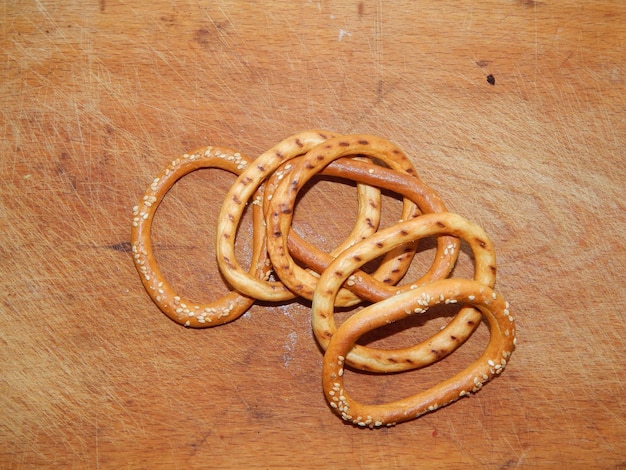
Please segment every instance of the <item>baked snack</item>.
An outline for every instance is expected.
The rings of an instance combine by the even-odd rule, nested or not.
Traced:
[[[216,243],[217,259],[220,270],[226,279],[243,293],[259,300],[270,301],[283,301],[293,299],[296,295],[301,297],[304,293],[293,289],[293,285],[284,285],[285,279],[289,283],[289,278],[284,279],[277,273],[280,280],[259,279],[244,271],[235,256],[234,247],[238,226],[245,206],[250,200],[254,192],[269,178],[263,201],[264,208],[273,197],[275,192],[274,187],[281,184],[285,174],[298,166],[293,164],[297,158],[308,153],[315,147],[337,135],[327,131],[306,131],[291,136],[259,156],[237,179],[226,196],[219,217]],[[360,184],[359,189],[359,210],[354,227],[351,233],[335,253],[367,236],[375,230],[380,206],[380,194],[378,189]],[[416,249],[412,245],[386,257],[382,264],[384,273],[381,277],[387,278],[394,273],[404,274]],[[338,305],[351,305],[361,300],[349,292],[343,292],[337,299]],[[412,201],[404,200],[403,217],[417,216],[418,211]],[[409,160],[404,156],[402,162],[408,173],[416,173]],[[298,237],[294,235],[293,239],[298,243]],[[277,271],[275,264],[272,270]]]
[[[134,262],[146,291],[162,312],[176,322],[185,326],[198,328],[220,325],[238,318],[254,303],[254,299],[236,290],[219,299],[209,302],[198,302],[181,297],[164,277],[153,254],[151,238],[152,221],[159,205],[167,192],[178,180],[187,174],[201,168],[213,168],[225,170],[238,175],[250,164],[249,158],[231,149],[219,147],[206,147],[184,155],[174,160],[158,174],[143,195],[138,205],[134,207],[131,234],[131,248]],[[253,251],[250,275],[263,279],[268,268],[261,206],[253,207]]]
[[[249,168],[239,176],[224,199],[218,221],[216,244],[216,254],[220,271],[230,284],[237,287],[241,292],[256,299],[267,301],[283,301],[295,298],[295,294],[286,287],[282,282],[261,279],[245,271],[236,258],[234,249],[237,230],[246,205],[250,202],[266,178],[280,167],[285,161],[303,154],[319,143],[324,141],[335,134],[318,131],[307,131],[292,136],[284,140],[259,156]],[[260,197],[253,203],[262,204]]]
[[[321,174],[363,183],[401,195],[407,200],[415,204],[415,209],[407,212],[402,218],[409,221],[423,213],[442,212],[447,210],[437,193],[417,178],[380,165],[352,158],[338,158],[321,170]],[[370,275],[363,272],[357,274],[343,287],[357,295],[359,300],[378,301],[395,294],[402,288],[396,285],[405,275],[410,265],[417,243],[408,243],[390,251],[393,256],[386,256],[376,271]],[[332,262],[338,250],[333,253],[326,253],[299,237],[293,230],[289,230],[287,237],[288,252],[294,261],[306,266],[317,276]],[[459,241],[456,237],[444,236],[438,240],[438,251],[434,257],[437,262],[418,282],[427,282],[435,278],[444,278],[451,272],[458,255]],[[302,291],[302,296],[310,300],[312,295],[312,290]],[[270,203],[265,197],[264,213],[268,214],[270,210]],[[342,246],[342,251],[356,242]],[[311,287],[316,281],[311,278]],[[347,302],[336,302],[345,306]]]
[[[330,407],[345,420],[361,427],[391,426],[418,417],[480,390],[485,383],[502,372],[507,364],[515,346],[515,324],[504,299],[490,288],[474,280],[460,279],[444,279],[425,285],[374,304],[358,312],[343,323],[331,340],[323,360],[322,386]],[[344,386],[344,361],[360,336],[368,332],[403,318],[415,311],[422,311],[438,303],[447,301],[467,303],[478,309],[489,324],[490,332],[489,342],[484,352],[477,360],[460,372],[429,389],[403,399],[381,404],[365,404],[355,400]],[[321,288],[327,284],[320,281]]]
[[[495,254],[492,243],[486,234],[480,227],[453,213],[437,213],[424,215],[409,221],[402,222],[380,231],[341,253],[328,267],[319,278],[312,303],[312,324],[315,335],[322,349],[326,350],[337,331],[334,319],[334,299],[341,287],[359,267],[386,252],[404,244],[428,236],[446,234],[456,236],[467,241],[472,250],[475,262],[475,280],[485,286],[490,288],[494,286],[496,273]],[[480,323],[481,315],[475,308],[464,307],[458,313],[444,328],[425,341],[407,348],[395,349],[385,349],[373,348],[361,345],[354,345],[345,356],[345,363],[356,369],[380,372],[396,372],[420,368],[443,358],[459,347],[474,331]],[[422,283],[407,284],[405,289],[398,289],[398,295],[389,298],[394,299],[404,292],[418,290]],[[421,313],[419,308],[406,312],[406,314]]]
[[[322,376],[323,391],[331,408],[343,419],[360,427],[376,428],[412,419],[480,390],[484,383],[503,372],[515,347],[516,327],[507,302],[493,290],[496,275],[495,250],[483,228],[449,211],[436,192],[421,181],[407,156],[392,143],[374,136],[358,135],[344,136],[326,131],[306,131],[289,137],[253,160],[229,148],[207,147],[175,159],[157,175],[133,210],[131,237],[132,256],[145,289],[159,308],[172,320],[189,327],[217,326],[241,316],[256,300],[283,301],[301,297],[312,301],[312,329],[324,353]],[[181,177],[200,168],[220,168],[238,176],[223,202],[217,224],[216,256],[220,271],[233,290],[222,298],[204,304],[180,297],[163,276],[152,251],[151,234],[153,218],[165,194]],[[467,340],[484,318],[492,332],[486,350],[474,363],[428,390],[389,403],[367,404],[355,400],[343,384],[345,367],[370,372],[400,372],[425,367],[448,356]],[[332,253],[325,253],[298,236],[291,227],[299,191],[318,174],[356,182],[359,206],[351,233]],[[446,326],[422,342],[402,348],[391,349],[367,347],[356,343],[363,335],[409,316],[426,312],[432,305],[462,303],[458,312]],[[234,256],[237,231],[246,206],[252,205],[252,259],[247,273]],[[420,240],[426,237],[437,237],[437,248],[431,266],[414,282],[403,282]],[[381,230],[381,189],[402,196],[403,206],[400,221]],[[474,280],[449,278],[459,255],[461,239],[473,250]],[[334,318],[335,308],[353,306],[360,303],[367,304],[337,327]],[[366,263],[383,259],[370,274],[361,269]]]
[[[403,175],[412,175],[412,181],[416,187],[422,185],[409,159],[396,147],[386,140],[372,136],[356,135],[334,137],[313,148],[292,168],[288,178],[284,178],[273,192],[271,201],[265,212],[267,231],[267,247],[274,270],[280,279],[295,293],[307,299],[311,299],[318,278],[303,269],[297,264],[289,252],[288,240],[297,194],[312,177],[323,170],[329,163],[347,155],[364,155],[381,161],[397,173],[399,179]],[[456,259],[459,241],[448,237],[439,240],[436,256],[431,267],[421,280],[425,281],[445,277],[450,271]],[[341,290],[338,295],[336,301],[338,305],[346,305],[355,304],[343,300],[352,296],[349,291]],[[392,260],[397,260],[408,247],[411,254],[415,244],[408,243],[393,252]],[[401,219],[412,218],[412,205],[405,205]],[[377,170],[371,166],[367,173],[373,178]],[[433,211],[430,206],[426,211]]]

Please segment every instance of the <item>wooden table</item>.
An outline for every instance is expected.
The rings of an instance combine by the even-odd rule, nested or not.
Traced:
[[[618,1],[350,2],[327,1],[205,2],[128,1],[62,2],[38,1],[6,2],[1,9],[0,270],[1,301],[0,464],[2,468],[565,468],[624,468],[626,464],[625,280],[626,86],[626,4]],[[414,421],[372,432],[345,425],[326,405],[320,383],[322,354],[312,336],[307,302],[256,305],[235,322],[214,329],[188,330],[167,319],[146,296],[128,251],[131,210],[155,174],[176,156],[206,144],[229,146],[253,157],[291,134],[309,128],[380,135],[409,153],[423,180],[437,190],[451,210],[482,225],[498,247],[498,290],[509,300],[518,324],[518,348],[504,374],[476,395]],[[156,219],[154,242],[163,271],[185,295],[209,300],[227,291],[214,260],[214,233],[221,200],[234,178],[217,170],[202,170],[182,180],[167,197]],[[322,180],[303,197],[293,226],[322,248],[330,249],[350,231],[356,205],[353,186]],[[488,330],[481,326],[474,338],[446,360],[427,370],[384,377],[350,374],[350,386],[362,400],[384,400],[417,392],[457,370],[482,351]],[[429,337],[451,318],[433,315],[379,344],[408,344]],[[462,255],[459,270],[471,273],[471,259]],[[387,213],[392,219],[397,200],[388,195]],[[427,247],[416,262],[425,264],[431,251]],[[242,226],[242,252],[248,231]]]

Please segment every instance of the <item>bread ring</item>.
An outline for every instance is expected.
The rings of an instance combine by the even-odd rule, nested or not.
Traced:
[[[230,149],[218,147],[207,147],[173,160],[170,165],[163,169],[147,189],[140,202],[134,209],[131,236],[131,243],[134,262],[146,290],[152,299],[167,316],[176,322],[185,326],[199,328],[220,325],[238,318],[253,304],[254,300],[235,291],[215,301],[208,303],[200,303],[181,298],[163,276],[153,255],[151,240],[151,231],[153,218],[158,207],[168,190],[181,178],[187,174],[201,168],[216,168],[225,170],[238,175],[249,165],[250,159]],[[264,270],[267,254],[265,248],[262,209],[256,205],[253,209],[253,254],[250,275],[264,277]]]
[[[280,279],[295,293],[304,298],[311,299],[317,282],[317,278],[297,265],[289,252],[288,239],[297,194],[304,185],[331,162],[347,155],[364,155],[378,159],[400,173],[415,175],[416,185],[420,182],[410,161],[396,146],[381,138],[363,135],[338,136],[328,140],[312,149],[292,168],[289,178],[283,179],[275,190],[268,210],[265,215],[268,235],[267,247],[274,270]],[[439,239],[436,258],[425,277],[431,277],[442,270],[447,275],[453,265],[458,247],[458,241],[443,241]],[[338,294],[342,299],[351,297],[347,290],[340,290]],[[359,297],[354,297],[353,305],[359,301]],[[351,305],[342,300],[341,305]],[[447,248],[452,243],[454,250]],[[414,245],[409,245],[410,250],[414,250]],[[403,211],[403,218],[408,215]]]
[[[332,409],[345,420],[361,427],[375,428],[385,425],[389,426],[418,417],[480,390],[485,383],[503,371],[515,347],[515,324],[504,299],[490,288],[476,281],[464,279],[446,279],[431,283],[371,305],[358,312],[343,323],[331,340],[323,360],[322,380],[324,393]],[[354,400],[344,386],[344,361],[360,336],[370,331],[401,319],[416,310],[422,311],[440,302],[445,301],[462,302],[475,306],[487,321],[490,329],[490,339],[485,351],[476,361],[452,377],[425,391],[390,403],[367,405]]]
[[[237,230],[246,205],[266,178],[288,160],[303,154],[318,144],[337,134],[325,131],[306,131],[289,137],[262,154],[238,177],[226,196],[219,215],[217,230],[216,251],[219,268],[226,280],[244,294],[259,300],[270,301],[283,301],[295,298],[294,294],[281,281],[271,281],[259,279],[253,275],[244,271],[236,259],[234,246]]]
[[[488,287],[493,287],[495,283],[496,268],[494,248],[489,238],[482,228],[453,213],[424,214],[418,218],[400,223],[378,232],[340,254],[321,275],[318,281],[312,305],[312,324],[315,335],[321,347],[326,350],[337,329],[334,320],[334,299],[343,284],[359,267],[389,250],[408,242],[432,235],[449,234],[466,240],[473,251],[475,262],[475,280]],[[346,364],[358,369],[382,372],[395,372],[419,368],[437,361],[456,349],[477,327],[480,322],[480,313],[470,307],[463,307],[445,328],[435,334],[428,340],[408,348],[396,349],[376,349],[356,344],[346,357]],[[420,287],[411,284],[408,289]]]
[[[279,173],[274,177],[279,180],[283,172],[276,171],[286,162],[305,153],[318,144],[336,135],[326,131],[308,131],[291,136],[258,157],[237,179],[226,196],[219,216],[216,247],[217,257],[221,272],[231,285],[235,286],[240,292],[257,299],[267,301],[281,301],[293,299],[295,295],[281,281],[271,281],[259,279],[245,272],[240,266],[235,256],[234,245],[238,225],[246,204],[255,190],[260,187],[261,183],[274,173]],[[360,197],[367,201],[360,205],[361,209],[354,229],[344,244],[347,246],[361,239],[370,233],[370,220],[373,209],[378,211],[380,192],[375,188],[360,186]],[[343,300],[344,293],[339,295],[337,301],[338,305],[351,304],[361,300],[347,291],[348,300]],[[415,205],[409,201],[405,201],[406,216],[415,214]],[[405,257],[413,255],[414,249],[409,252],[401,254]],[[396,256],[391,254],[392,261]]]
[[[341,244],[334,248],[330,254],[332,258],[345,249],[360,240],[365,238],[376,231],[379,226],[381,218],[381,192],[377,187],[358,184],[357,186],[358,198],[357,196],[358,207],[356,221],[350,234]],[[263,209],[264,215],[269,209],[271,200],[276,189],[283,178],[288,176],[291,170],[303,156],[299,156],[292,159],[280,166],[278,170],[271,174],[266,181],[264,192],[263,205]],[[294,236],[294,242],[300,245],[306,245],[307,248],[312,247],[294,232],[290,232],[289,237]]]
[[[349,179],[392,191],[416,203],[419,209],[424,213],[447,212],[446,206],[435,191],[418,179],[381,166],[343,157],[326,166],[321,174]],[[398,259],[399,263],[386,270],[390,274],[381,281],[361,271],[355,272],[354,277],[347,288],[360,298],[372,302],[381,300],[411,287],[407,285],[399,287],[395,285],[405,273],[408,267],[404,263],[410,264],[412,258],[411,253],[403,259]],[[288,247],[290,255],[319,274],[333,261],[334,257],[321,251],[298,236],[292,229],[288,236]],[[432,269],[414,283],[420,285],[438,279],[447,277],[456,261],[460,244],[458,238],[450,236],[441,236],[439,239],[447,258],[440,258],[446,262],[435,263],[436,269]]]
[[[418,216],[424,208],[427,212],[446,209],[434,192],[430,190],[432,199],[422,196],[429,191],[418,178],[371,163],[367,158],[342,158],[321,170],[320,175],[337,177],[357,182],[359,209],[353,230],[346,240],[329,254],[322,251],[302,238],[293,229],[288,232],[288,245],[293,258],[306,264],[317,274],[321,273],[330,262],[342,251],[375,232],[379,228],[381,210],[380,188],[395,190],[398,185],[407,190],[398,192],[404,196],[402,218],[409,219]],[[397,292],[392,286],[402,278],[410,266],[417,244],[410,243],[389,252],[372,275],[363,274],[364,282],[339,293],[335,302],[336,306],[352,306],[364,300],[379,300]],[[291,160],[287,170],[274,173],[266,182],[264,196],[264,213],[268,213],[276,189],[282,179],[289,176],[291,169],[298,166],[302,156]],[[445,277],[454,264],[456,257],[452,256],[448,264],[446,273],[440,277]],[[415,199],[425,204],[425,208],[419,207],[414,203]],[[376,198],[371,197],[371,190],[376,190]],[[459,242],[451,237],[449,243],[454,244]],[[367,180],[367,186],[360,183]],[[312,299],[312,294],[307,299]]]

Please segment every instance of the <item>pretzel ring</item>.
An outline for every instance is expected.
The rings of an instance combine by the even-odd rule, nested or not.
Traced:
[[[490,288],[478,282],[465,279],[447,279],[437,281],[369,306],[358,312],[343,323],[331,340],[323,360],[322,380],[324,393],[331,408],[345,420],[359,426],[373,428],[385,425],[389,426],[418,417],[480,390],[485,383],[503,371],[515,347],[515,325],[506,301]],[[367,405],[354,400],[344,387],[343,375],[345,357],[353,348],[358,338],[370,331],[401,319],[416,310],[422,311],[440,302],[443,297],[444,301],[468,303],[480,310],[490,327],[490,339],[485,351],[476,361],[452,377],[425,391],[390,403]]]
[[[313,300],[312,311],[312,324],[315,335],[321,347],[326,350],[337,329],[334,319],[334,298],[340,287],[356,269],[382,253],[408,242],[424,237],[446,233],[459,237],[467,241],[473,251],[475,262],[475,280],[493,289],[496,273],[495,253],[492,243],[482,228],[453,213],[425,214],[410,221],[403,222],[380,231],[342,253],[320,276]],[[444,328],[426,341],[407,348],[397,349],[381,349],[355,345],[346,358],[346,363],[356,369],[383,372],[396,372],[420,368],[443,358],[455,350],[470,336],[480,323],[480,313],[471,307],[464,307],[458,313]],[[412,290],[420,286],[412,284],[406,290]]]
[[[333,258],[348,247],[374,233],[379,227],[381,216],[381,193],[379,188],[358,183],[357,188],[358,195],[357,199],[358,205],[356,222],[351,233],[341,244],[334,248],[330,254],[331,258]],[[303,156],[298,156],[281,165],[278,170],[271,174],[266,180],[263,198],[263,209],[264,215],[269,209],[271,200],[276,189],[283,178],[289,175],[291,170]],[[292,242],[306,249],[313,247],[305,241],[294,232],[288,236],[294,236]]]
[[[275,171],[285,160],[299,155],[336,134],[312,131],[307,131],[292,136],[282,141],[255,159],[254,164],[249,166],[237,179],[230,189],[226,196],[219,215],[217,229],[216,252],[218,265],[222,274],[231,285],[235,286],[243,293],[258,300],[271,301],[283,301],[295,298],[294,294],[280,281],[271,281],[260,279],[244,271],[236,259],[234,246],[237,229],[247,203],[270,173]],[[260,200],[255,202],[259,204]]]
[[[446,206],[435,191],[417,178],[379,165],[342,157],[326,166],[321,174],[344,178],[395,192],[416,203],[419,209],[424,213],[447,212]],[[358,270],[350,280],[348,289],[364,300],[372,302],[382,300],[403,290],[410,288],[410,286],[394,286],[406,272],[408,266],[390,265],[389,276],[380,281],[374,276]],[[304,264],[317,273],[322,273],[335,258],[298,237],[294,230],[290,230],[288,237],[288,250],[292,257]],[[419,283],[425,283],[433,280],[447,277],[455,263],[458,255],[459,240],[455,237],[442,237],[446,246],[444,253],[449,255],[448,263],[437,263],[437,268],[421,278]],[[405,260],[410,265],[413,253],[405,253]],[[265,208],[264,213],[268,212],[269,208]]]
[[[173,160],[170,164],[160,172],[146,191],[139,205],[134,207],[131,237],[133,258],[145,289],[161,311],[174,321],[185,326],[197,328],[220,325],[238,318],[254,303],[254,299],[233,291],[219,299],[209,303],[199,303],[181,298],[163,276],[154,257],[151,242],[151,232],[153,217],[168,190],[182,177],[200,168],[217,168],[239,175],[250,162],[250,159],[230,149],[218,147],[207,147]],[[250,274],[263,277],[264,273],[260,267],[266,266],[265,262],[267,254],[265,249],[262,210],[256,205],[253,209],[253,252]]]
[[[230,284],[234,286],[244,294],[259,300],[270,301],[281,301],[293,299],[297,296],[281,281],[270,281],[252,276],[241,268],[234,253],[234,242],[239,222],[246,204],[262,182],[285,162],[305,153],[318,144],[338,134],[323,131],[307,131],[289,137],[261,155],[238,177],[224,200],[218,221],[216,249],[218,262],[221,272]],[[368,215],[360,213],[357,219],[357,225],[348,238],[347,245],[362,239],[364,231],[369,231]],[[379,190],[375,188],[366,188],[369,197],[374,194],[377,199],[380,195]],[[406,201],[407,210],[415,210],[414,204]],[[337,299],[338,305],[344,305],[341,294]],[[380,204],[376,198],[375,206],[379,208]],[[353,303],[354,295],[348,293]]]
[[[416,218],[421,212],[445,211],[445,205],[433,191],[413,176],[371,163],[369,159],[356,157],[354,158],[341,158],[331,163],[320,171],[320,175],[337,177],[357,182],[357,189],[376,187],[379,195],[379,188],[392,190],[404,196],[402,219]],[[351,306],[364,300],[379,300],[395,294],[397,289],[392,288],[407,272],[416,250],[417,243],[411,243],[389,252],[372,275],[361,273],[363,281],[339,293],[335,301],[337,306]],[[321,273],[339,253],[375,232],[378,228],[380,220],[380,199],[373,200],[359,193],[359,210],[355,227],[349,237],[329,254],[322,251],[299,236],[294,230],[290,230],[287,236],[289,249],[294,258],[307,265],[314,275]],[[285,171],[276,172],[266,181],[264,197],[264,213],[267,214],[271,207],[271,201],[280,181],[289,176],[290,172],[305,157],[301,156],[294,159]],[[459,241],[451,238],[448,252],[453,256],[453,245]],[[440,277],[445,277],[456,260],[455,255],[448,264],[448,270]],[[365,221],[363,228],[357,230],[360,221]],[[306,298],[311,301],[312,290]],[[406,191],[397,191],[398,186]]]
[[[294,292],[304,298],[311,299],[317,282],[317,278],[296,264],[288,249],[288,236],[293,217],[296,195],[309,180],[332,161],[344,156],[357,154],[373,157],[380,160],[397,172],[414,175],[415,184],[420,183],[409,159],[395,146],[384,139],[365,135],[352,135],[332,138],[310,150],[293,168],[289,177],[282,180],[273,195],[269,209],[266,213],[267,237],[267,247],[274,270],[280,279]],[[435,260],[428,272],[419,282],[423,282],[442,272],[447,275],[450,271],[457,256],[458,242],[449,238],[439,239]],[[341,289],[338,295],[349,296]],[[355,296],[352,305],[361,300]],[[407,216],[403,211],[403,219]]]

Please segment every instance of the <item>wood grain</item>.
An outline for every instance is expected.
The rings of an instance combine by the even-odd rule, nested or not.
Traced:
[[[94,1],[84,5],[39,0],[3,3],[0,12],[0,94],[0,292],[0,466],[4,468],[227,468],[463,468],[624,468],[626,464],[625,359],[626,257],[624,253],[626,158],[625,83],[626,3],[605,1],[378,2],[301,1],[245,2]],[[165,319],[146,296],[127,252],[132,208],[155,173],[176,155],[209,144],[234,147],[253,157],[293,132],[310,128],[381,135],[409,152],[423,179],[439,191],[450,209],[482,225],[497,245],[499,264],[497,290],[510,300],[519,330],[519,345],[505,374],[475,396],[412,422],[372,433],[345,426],[327,408],[320,387],[321,354],[312,337],[307,304],[259,305],[234,323],[210,330],[188,331]],[[163,269],[185,294],[208,299],[226,291],[213,260],[213,232],[220,201],[232,179],[221,172],[201,171],[184,180],[166,199],[155,226],[155,241]],[[324,184],[306,195],[296,219],[303,233],[328,250],[348,231],[355,204],[352,187]],[[482,329],[459,352],[426,371],[383,377],[349,375],[347,382],[357,396],[376,401],[407,395],[468,363],[484,346],[487,332]],[[453,312],[422,318],[397,335],[372,338],[379,344],[409,343],[436,331]],[[467,256],[458,271],[469,270]]]

